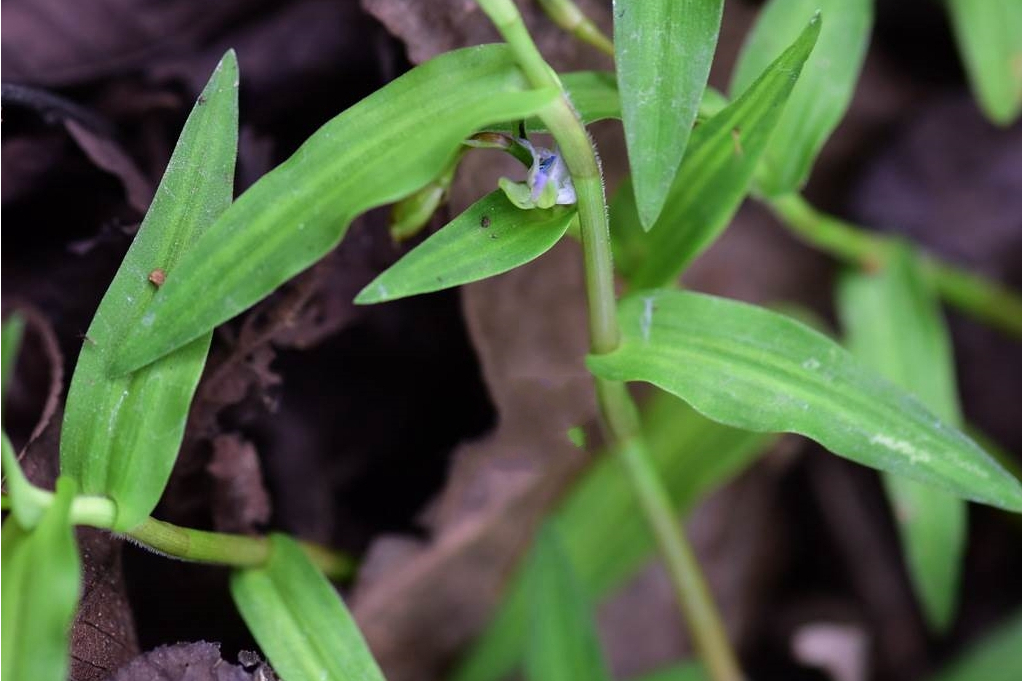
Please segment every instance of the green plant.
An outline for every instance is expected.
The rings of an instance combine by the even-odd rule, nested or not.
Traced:
[[[799,432],[837,454],[881,470],[899,515],[903,544],[924,610],[933,627],[946,627],[953,616],[956,569],[962,549],[965,499],[1022,512],[1022,486],[961,429],[949,348],[936,307],[938,298],[1022,337],[1022,304],[1017,295],[896,241],[877,237],[814,210],[798,194],[822,145],[848,106],[869,34],[872,6],[864,0],[773,0],[764,11],[737,66],[729,100],[705,87],[722,11],[722,0],[618,2],[613,46],[569,2],[544,2],[558,22],[602,49],[619,53],[616,74],[557,74],[543,61],[511,0],[480,2],[507,43],[455,50],[417,67],[327,123],[293,157],[230,203],[237,138],[237,64],[227,53],[188,119],[151,209],[91,324],[70,388],[61,439],[61,475],[53,494],[28,483],[5,436],[2,448],[10,514],[3,527],[4,609],[3,673],[13,678],[58,679],[67,673],[67,628],[75,609],[79,566],[71,529],[76,523],[109,529],[171,556],[232,566],[232,595],[252,632],[285,680],[383,678],[346,609],[322,574],[342,579],[352,571],[348,559],[278,534],[268,538],[216,534],[168,525],[150,517],[171,472],[214,327],[260,300],[334,248],[355,216],[372,207],[397,203],[396,236],[416,231],[442,202],[460,159],[470,146],[501,147],[530,168],[525,183],[504,182],[366,287],[355,301],[370,305],[496,275],[537,258],[569,232],[581,241],[589,306],[592,372],[610,456],[602,461],[552,515],[492,626],[455,675],[459,679],[499,678],[524,659],[529,678],[607,678],[588,612],[589,600],[623,577],[655,542],[663,554],[703,665],[667,672],[681,678],[739,679],[742,675],[676,513],[753,458],[773,432]],[[679,273],[718,237],[749,194],[769,205],[797,234],[852,265],[838,292],[851,354],[830,338],[778,312],[674,288]],[[959,2],[950,5],[985,107],[1001,122],[1018,117],[1020,94],[1002,64],[1008,41],[984,41],[988,27]],[[599,160],[584,125],[600,118],[622,118],[633,178],[607,206]],[[645,381],[662,389],[641,416],[625,383]],[[10,374],[19,332],[4,328],[4,386]],[[600,513],[617,514],[640,531],[606,534]],[[542,149],[528,139],[528,131],[549,131],[558,148]],[[694,458],[710,442],[720,455],[711,462]],[[615,295],[615,273],[629,289],[620,302]],[[887,339],[880,332],[895,325],[906,332]]]

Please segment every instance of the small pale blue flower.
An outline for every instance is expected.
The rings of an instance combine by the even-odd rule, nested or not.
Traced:
[[[541,208],[549,208],[555,205],[570,205],[576,203],[576,193],[567,167],[558,151],[532,145],[527,139],[517,137],[516,142],[531,153],[533,161],[525,183],[514,183],[504,177],[499,184],[509,199],[517,206],[524,209]]]

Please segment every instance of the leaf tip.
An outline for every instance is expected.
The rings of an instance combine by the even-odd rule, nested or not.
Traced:
[[[1006,501],[1002,502],[1002,506],[1004,509],[1015,513],[1022,514],[1022,485],[1019,484],[1018,480],[1012,477],[1013,487],[1011,491],[1011,495]]]
[[[649,232],[655,225],[663,209],[667,196],[667,188],[662,189],[650,185],[654,184],[648,180],[644,181],[634,182],[633,187],[636,209],[640,224],[645,232]]]
[[[385,285],[374,280],[359,292],[352,302],[357,305],[369,305],[389,301],[388,292]]]

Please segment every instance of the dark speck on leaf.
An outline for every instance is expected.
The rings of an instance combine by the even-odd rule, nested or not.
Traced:
[[[491,224],[491,220],[489,216],[483,216],[480,221],[480,227],[484,228],[488,228]]]
[[[197,105],[201,105],[205,104],[207,100],[206,99],[203,95],[199,95],[198,99],[197,100]]]

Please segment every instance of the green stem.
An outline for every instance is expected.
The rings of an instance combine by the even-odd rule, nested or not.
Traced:
[[[270,558],[271,544],[266,537],[204,531],[177,526],[151,517],[126,533],[128,537],[143,546],[163,555],[189,561],[218,564],[241,568],[257,568],[265,565]],[[307,556],[329,579],[342,580],[352,577],[354,562],[349,558],[314,544],[299,542]]]
[[[591,45],[610,57],[614,57],[614,47],[612,42],[580,9],[572,0],[539,0],[539,4],[551,19],[561,28],[579,40]]]
[[[818,211],[799,194],[789,194],[767,200],[767,204],[790,229],[811,245],[851,264],[870,270],[883,265],[892,241],[890,237],[869,232],[865,229]],[[951,265],[927,253],[924,260],[937,291],[944,300],[961,311],[1017,338],[1022,338],[1022,295],[987,279]]]
[[[672,580],[685,617],[693,633],[695,646],[712,679],[737,681],[743,678],[742,674],[724,632],[724,626],[715,603],[709,596],[710,591],[706,583],[696,557],[684,533],[680,531],[670,498],[650,461],[645,445],[639,438],[633,438],[620,446],[620,454],[636,489],[637,495],[657,538],[659,547]]]
[[[481,5],[512,49],[520,66],[535,88],[558,87],[563,95],[539,115],[557,142],[575,186],[589,310],[590,346],[594,354],[609,353],[618,347],[620,335],[616,313],[616,301],[608,219],[601,171],[592,141],[569,101],[556,75],[539,53],[513,3],[508,0],[481,0]],[[715,605],[679,523],[665,488],[642,445],[637,409],[624,383],[596,379],[596,392],[605,429],[621,451],[630,479],[663,555],[699,653],[715,681],[737,681],[742,676]]]
[[[924,261],[931,274],[933,282],[942,298],[951,305],[983,322],[1017,338],[1022,338],[1022,297],[1018,293],[978,275],[949,265],[930,255],[926,255]]]
[[[212,532],[180,527],[151,517],[124,535],[142,546],[162,555],[189,561],[217,564],[235,567],[258,567],[265,564],[270,554],[270,543],[266,537]],[[71,501],[70,523],[110,530],[114,526],[117,511],[115,502],[106,497],[82,495]],[[340,581],[349,579],[354,574],[355,562],[351,557],[310,542],[299,542],[312,562],[331,580]],[[30,499],[40,513],[52,503],[53,493],[30,484],[29,488],[19,489],[17,493],[25,497],[26,491],[31,493]],[[9,505],[9,495],[5,493],[3,499],[5,505]]]
[[[126,533],[129,538],[158,553],[190,561],[230,565],[234,567],[250,568],[265,565],[270,556],[270,543],[265,537],[218,533],[180,527],[151,517]]]

